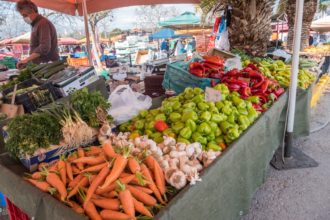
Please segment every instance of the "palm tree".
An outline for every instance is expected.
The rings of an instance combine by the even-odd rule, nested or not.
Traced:
[[[252,55],[257,56],[255,55],[261,56],[265,54],[270,37],[272,33],[271,24],[271,18],[273,10],[274,0],[212,0],[201,0],[201,7],[205,13],[215,13],[226,8],[226,7],[231,6],[232,8],[232,16],[231,23],[229,27],[229,37],[230,43],[232,48],[243,50]]]
[[[305,0],[304,3],[303,21],[302,26],[301,46],[301,50],[303,50],[307,47],[309,46],[310,27],[314,18],[317,8],[318,0]],[[293,42],[294,30],[295,16],[296,4],[296,0],[286,0],[287,4],[286,12],[288,16],[288,24],[289,28],[288,37],[288,49],[292,50]]]

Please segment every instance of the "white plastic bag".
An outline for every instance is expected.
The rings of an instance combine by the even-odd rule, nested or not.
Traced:
[[[228,30],[227,28],[221,33],[220,38],[220,39],[217,46],[218,49],[228,51],[230,50],[230,46],[229,37]]]
[[[128,121],[129,120],[138,115],[141,110],[149,109],[152,105],[152,101],[151,97],[135,92],[127,85],[120,85],[112,92],[109,98],[109,102],[111,103],[111,107],[108,112],[114,119],[114,125],[118,125]]]
[[[235,56],[237,57],[227,59],[225,63],[225,70],[228,71],[233,70],[231,69],[236,69],[240,70],[242,69],[242,65],[241,60],[239,56]]]

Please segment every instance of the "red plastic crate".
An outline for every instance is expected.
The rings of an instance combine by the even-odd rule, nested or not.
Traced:
[[[30,219],[22,210],[17,207],[7,198],[6,199],[7,206],[8,212],[8,213],[10,220],[30,220]]]

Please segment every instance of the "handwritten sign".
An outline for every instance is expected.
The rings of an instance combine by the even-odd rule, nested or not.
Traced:
[[[208,101],[213,102],[218,102],[222,100],[222,95],[220,91],[213,89],[209,87],[207,87],[205,91],[205,99],[208,103]]]

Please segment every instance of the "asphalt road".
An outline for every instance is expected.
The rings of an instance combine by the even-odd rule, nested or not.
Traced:
[[[271,167],[269,168],[268,177],[266,181],[255,194],[251,204],[249,214],[241,218],[244,220],[320,220],[330,220],[330,123],[327,126],[317,132],[312,133],[307,137],[297,139],[294,143],[296,147],[300,148],[303,152],[318,162],[319,166],[315,168],[299,169],[279,171]],[[312,110],[312,116],[311,129],[312,131],[324,124],[330,120],[330,93],[323,96],[316,108]]]

